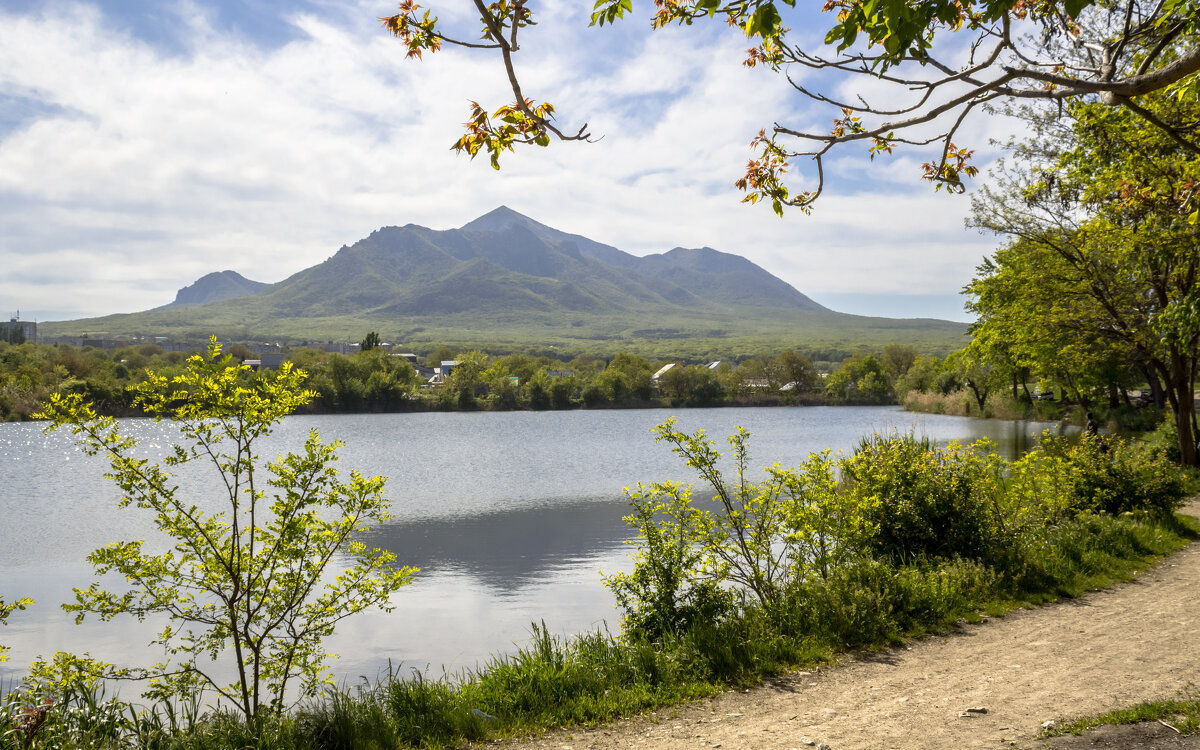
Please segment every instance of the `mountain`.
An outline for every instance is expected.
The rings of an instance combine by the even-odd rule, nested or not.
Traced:
[[[413,224],[381,228],[316,265],[268,286],[228,271],[208,275],[180,291],[173,304],[141,313],[45,324],[45,336],[88,334],[91,338],[139,335],[202,339],[211,334],[232,338],[304,341],[357,340],[370,329],[397,343],[444,342],[504,349],[547,347],[582,352],[671,348],[678,355],[776,349],[786,346],[826,344],[836,346],[898,342],[943,350],[960,345],[966,326],[946,321],[884,319],[847,315],[829,310],[745,258],[706,247],[638,257],[587,238],[548,227],[503,206],[454,230],[434,230]]]
[[[192,284],[179,290],[174,302],[157,309],[166,309],[199,305],[260,293],[270,287],[268,283],[252,281],[231,270],[226,270],[207,274]]]

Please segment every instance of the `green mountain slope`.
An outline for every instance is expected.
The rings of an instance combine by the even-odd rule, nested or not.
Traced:
[[[707,248],[683,249],[642,257],[542,225],[503,206],[455,230],[438,231],[414,225],[381,228],[323,261],[271,286],[227,277],[193,285],[221,294],[202,304],[172,305],[140,313],[42,324],[43,336],[88,335],[94,337],[158,336],[189,338],[220,337],[301,341],[356,340],[370,329],[397,343],[445,342],[499,349],[556,347],[575,352],[653,351],[685,356],[687,352],[739,352],[801,345],[852,348],[901,341],[929,351],[961,347],[966,326],[946,321],[869,318],[831,312],[745,258]]]
[[[198,305],[243,296],[257,294],[269,288],[270,284],[250,280],[231,270],[226,270],[205,275],[192,284],[179,290],[174,301],[161,309],[166,309]]]

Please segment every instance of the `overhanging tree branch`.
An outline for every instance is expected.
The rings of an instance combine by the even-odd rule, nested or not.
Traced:
[[[789,205],[808,210],[823,190],[822,157],[833,148],[869,139],[871,157],[900,145],[941,145],[931,180],[958,189],[968,171],[964,162],[956,174],[947,170],[972,150],[954,147],[951,138],[978,105],[1000,99],[1050,102],[1090,97],[1142,114],[1146,110],[1133,99],[1174,87],[1193,86],[1200,71],[1200,24],[1195,0],[1119,0],[1101,5],[1097,0],[1053,0],[1035,5],[1004,0],[910,0],[884,4],[861,0],[827,0],[823,9],[832,24],[823,41],[836,49],[832,56],[812,52],[789,40],[789,20],[811,25],[794,0],[656,0],[652,28],[720,19],[756,43],[744,64],[781,72],[800,96],[840,111],[830,133],[815,133],[776,122],[770,139],[754,138],[752,146],[759,154],[736,185],[747,193],[748,203],[768,198],[774,207]],[[497,169],[499,154],[517,144],[549,145],[551,136],[562,141],[591,140],[586,124],[571,135],[552,123],[555,112],[550,104],[535,105],[524,96],[513,60],[520,28],[533,23],[532,0],[472,0],[484,27],[485,46],[498,49],[515,102],[490,113],[475,103],[466,133],[453,147],[472,156],[486,149]],[[846,79],[861,77],[916,96],[907,104],[879,107],[861,98],[845,100],[824,87],[805,84],[789,72],[792,67],[836,73]],[[413,0],[403,0],[400,14],[383,20],[388,29],[408,45],[410,57],[449,43],[465,48],[481,46],[444,35],[427,12],[420,16]],[[816,162],[816,188],[792,194],[781,177],[800,156]],[[631,0],[599,0],[592,15],[592,25],[612,24],[632,13]],[[1191,136],[1196,127],[1159,119],[1147,121],[1170,132],[1176,141],[1200,153]],[[948,41],[967,39],[966,64],[956,65],[935,52]],[[942,122],[947,124],[932,136],[925,130]],[[1031,33],[1014,36],[1014,27]]]

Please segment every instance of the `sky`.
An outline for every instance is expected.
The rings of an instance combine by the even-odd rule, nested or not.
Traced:
[[[449,49],[413,62],[376,19],[396,12],[395,0],[90,0],[0,0],[0,316],[47,321],[143,310],[171,302],[177,290],[209,272],[231,269],[257,281],[276,282],[323,260],[382,226],[411,224],[454,229],[502,204],[562,231],[580,234],[637,255],[703,245],[744,256],[832,309],[860,314],[969,320],[959,292],[999,240],[964,226],[970,198],[935,191],[918,177],[927,153],[910,152],[868,161],[865,148],[845,149],[826,160],[826,190],[811,216],[744,204],[732,183],[743,174],[754,134],[775,122],[828,131],[831,114],[798,96],[781,76],[739,65],[749,44],[741,33],[715,23],[648,33],[648,2],[635,3],[636,18],[602,30],[586,25],[591,2],[552,0],[536,3],[540,25],[527,29],[516,62],[526,95],[555,104],[564,131],[587,123],[596,142],[555,144],[505,155],[500,172],[451,151],[473,99],[492,109],[511,100],[497,54]],[[987,139],[1006,136],[1006,122],[980,114],[961,133],[984,166],[997,155]],[[467,0],[428,0],[447,27],[476,31]],[[863,93],[835,80],[829,83],[842,94]]]

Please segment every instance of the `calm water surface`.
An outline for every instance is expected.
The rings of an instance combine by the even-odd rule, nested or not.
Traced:
[[[619,624],[619,617],[598,573],[628,569],[623,488],[641,482],[698,479],[665,445],[655,444],[649,429],[674,415],[684,431],[703,429],[721,444],[738,424],[751,431],[751,465],[794,464],[818,450],[849,451],[862,437],[881,431],[915,431],[941,443],[989,438],[1009,457],[1028,449],[1031,437],[1054,425],[911,414],[894,407],[776,408],[308,416],[287,418],[259,453],[266,457],[301,445],[309,429],[344,442],[339,469],[386,476],[394,519],[368,533],[367,543],[394,551],[400,563],[422,568],[415,583],[397,592],[393,613],[366,613],[344,621],[328,645],[341,656],[334,669],[340,678],[374,677],[389,664],[441,672],[466,667],[527,640],[530,622],[544,620],[553,631],[566,633]],[[0,424],[0,592],[7,597],[32,596],[38,604],[12,617],[0,638],[14,650],[0,677],[19,674],[33,657],[68,649],[120,664],[149,664],[162,656],[147,647],[153,628],[130,621],[77,625],[57,607],[92,578],[83,557],[92,549],[120,539],[158,539],[148,517],[135,509],[117,510],[115,489],[103,477],[106,465],[75,450],[68,435],[44,435],[39,424]],[[122,427],[141,438],[148,455],[159,455],[171,438],[169,425],[129,419]],[[213,476],[195,471],[181,478],[180,487],[199,503],[217,500],[207,491]]]

